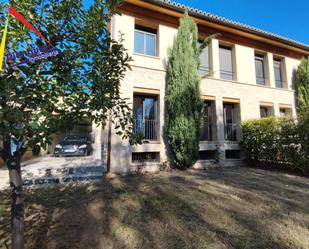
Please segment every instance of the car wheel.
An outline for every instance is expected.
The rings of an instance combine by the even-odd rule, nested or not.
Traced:
[[[87,150],[87,156],[90,156],[91,152],[90,150]]]

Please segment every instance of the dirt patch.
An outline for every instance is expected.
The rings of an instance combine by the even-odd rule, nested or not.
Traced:
[[[281,173],[249,168],[230,168],[222,170],[215,169],[204,171],[174,171],[170,173],[161,173],[157,175],[148,175],[106,178],[99,183],[87,186],[45,189],[29,191],[25,194],[26,216],[26,249],[59,249],[144,248],[172,249],[179,248],[209,248],[214,249],[241,248],[304,249],[309,248],[309,182],[307,178]],[[5,244],[9,244],[9,212],[8,193],[2,192],[0,196],[0,248],[6,248]]]

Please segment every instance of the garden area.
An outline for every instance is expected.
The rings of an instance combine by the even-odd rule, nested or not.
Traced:
[[[205,171],[174,171],[170,173],[162,173],[155,175],[119,176],[109,175],[97,184],[68,187],[49,188],[25,191],[25,214],[26,220],[25,249],[79,249],[90,248],[94,249],[105,248],[154,248],[171,249],[180,248],[241,248],[302,249],[309,248],[309,183],[308,178],[289,174],[250,168],[240,167],[224,169],[218,168]],[[0,192],[0,249],[9,248],[10,238],[9,192]]]

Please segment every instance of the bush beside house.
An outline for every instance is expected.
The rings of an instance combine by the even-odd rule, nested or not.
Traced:
[[[268,168],[276,166],[295,171],[301,172],[305,174],[309,174],[309,112],[300,115],[298,122],[290,119],[281,119],[273,117],[246,121],[242,124],[243,138],[241,145],[245,153],[248,163],[252,165],[261,166]]]

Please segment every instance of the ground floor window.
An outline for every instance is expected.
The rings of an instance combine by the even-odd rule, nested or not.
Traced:
[[[200,135],[200,141],[212,141],[213,139],[213,122],[215,122],[215,119],[213,113],[213,109],[214,103],[211,101],[206,101],[204,102],[203,111],[203,118],[201,130]]]
[[[158,97],[154,96],[134,95],[133,105],[134,121],[134,133],[139,134],[140,134],[147,140],[157,140],[158,138],[158,115],[157,98]]]
[[[225,136],[225,140],[230,141],[236,141],[237,139],[237,122],[236,124],[237,116],[237,111],[236,104],[229,103],[225,103],[223,104],[224,114],[224,118]]]
[[[151,162],[159,162],[160,160],[159,152],[133,152],[132,155],[132,163],[136,163]]]

